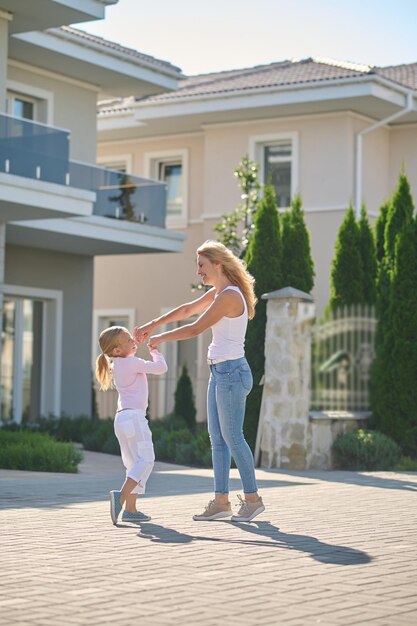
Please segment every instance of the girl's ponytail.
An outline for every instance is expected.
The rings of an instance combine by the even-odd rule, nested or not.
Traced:
[[[107,390],[113,387],[113,383],[111,373],[111,362],[109,357],[113,355],[113,351],[118,345],[119,339],[119,335],[124,332],[128,332],[126,328],[121,326],[112,326],[100,332],[99,343],[102,353],[97,358],[95,371],[97,380],[100,384],[100,390]]]
[[[107,390],[113,387],[111,373],[110,360],[103,352],[96,358],[96,367],[95,371],[97,380],[100,384],[100,390]]]

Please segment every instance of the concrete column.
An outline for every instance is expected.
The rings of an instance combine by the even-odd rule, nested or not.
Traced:
[[[2,313],[3,311],[4,287],[5,275],[5,236],[6,226],[4,223],[0,223],[0,308],[1,316],[0,318],[2,321],[3,317]],[[2,376],[1,367],[2,343],[2,329],[0,326],[0,390],[1,388],[1,374]],[[1,410],[1,403],[0,405],[0,412]],[[2,417],[0,414],[0,419]]]
[[[289,287],[261,296],[267,301],[267,320],[265,344],[265,370],[263,394],[258,431],[257,447],[260,452],[262,466],[303,470],[308,466],[309,426],[309,392],[311,357],[311,327],[316,308],[310,295],[296,289]]]
[[[5,112],[6,104],[7,82],[8,60],[8,49],[9,27],[9,23],[12,19],[12,14],[0,9],[0,113]]]

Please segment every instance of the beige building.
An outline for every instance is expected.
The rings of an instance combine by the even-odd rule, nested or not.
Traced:
[[[95,325],[99,326],[110,320],[120,320],[130,325],[142,323],[168,309],[196,296],[189,286],[195,282],[195,248],[206,239],[213,237],[213,226],[240,202],[239,190],[233,171],[245,154],[259,163],[262,183],[271,178],[276,187],[281,210],[288,207],[291,196],[297,192],[301,194],[315,262],[316,280],[313,296],[320,314],[328,300],[330,266],[337,231],[350,201],[358,211],[365,201],[370,217],[376,217],[380,204],[391,195],[403,163],[417,198],[417,65],[377,68],[317,59],[306,59],[298,62],[287,61],[264,66],[183,78],[176,91],[151,97],[108,100],[100,108],[98,119],[98,163],[135,174],[163,180],[168,190],[167,228],[186,233],[183,254],[103,256],[95,260]],[[152,388],[151,413],[155,417],[171,410],[178,371],[184,361],[188,364],[196,394],[199,419],[205,419],[205,392],[207,377],[205,354],[208,336],[164,346],[170,367],[168,378]],[[112,412],[111,402],[107,401],[101,413]]]

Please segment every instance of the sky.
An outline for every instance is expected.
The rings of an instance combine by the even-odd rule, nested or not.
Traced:
[[[323,57],[369,65],[383,66],[417,62],[417,0],[169,0],[119,0],[118,4],[107,6],[105,20],[73,25],[86,31],[169,62],[179,67],[188,75],[234,69],[285,60],[312,57]]]

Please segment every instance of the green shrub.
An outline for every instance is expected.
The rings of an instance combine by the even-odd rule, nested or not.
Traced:
[[[40,433],[23,430],[8,430],[0,429],[0,467],[4,469],[13,469],[31,471],[58,472],[75,473],[78,465],[82,459],[82,453],[70,443],[57,442],[48,433]]]
[[[211,467],[211,447],[209,437],[206,429],[202,430],[197,424],[197,434],[193,434],[188,428],[184,428],[184,421],[177,418],[174,416],[170,415],[165,418],[158,420],[152,421],[150,425],[152,432],[156,459],[159,461],[171,462],[184,465],[193,465],[201,467]],[[181,426],[178,429],[173,427],[177,425]]]
[[[340,469],[361,471],[366,470],[392,470],[400,460],[401,452],[399,447],[393,440],[379,432],[375,431],[367,431],[360,429],[356,431],[341,435],[336,439],[332,447],[337,467]]]
[[[169,460],[174,461],[177,455],[177,448],[179,444],[190,444],[193,440],[193,435],[190,430],[186,429],[182,429],[177,431],[172,431],[168,436],[168,446],[167,450],[169,458]]]
[[[118,445],[117,439],[114,433],[114,428],[113,419],[107,419],[92,421],[93,427],[81,435],[81,442],[86,450],[97,451],[105,451],[115,450],[109,453],[119,454],[120,452]]]
[[[417,472],[417,459],[406,456],[403,456],[394,468],[395,471],[408,471]]]

